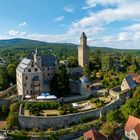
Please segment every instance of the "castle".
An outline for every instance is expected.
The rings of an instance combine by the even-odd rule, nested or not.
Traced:
[[[50,91],[50,83],[55,73],[56,67],[56,59],[53,55],[45,56],[40,56],[37,49],[36,49],[34,54],[32,56],[24,58],[18,66],[16,70],[16,77],[18,93],[20,95],[27,95],[38,94],[42,92],[46,92]],[[87,45],[87,38],[84,32],[83,32],[80,38],[80,45],[78,48],[78,60],[79,66],[83,67],[89,65],[89,48]]]

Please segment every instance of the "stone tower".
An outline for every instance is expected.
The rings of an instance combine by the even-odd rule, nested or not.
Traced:
[[[90,51],[88,46],[87,45],[87,38],[84,32],[83,32],[80,38],[80,46],[78,48],[78,62],[79,66],[84,67],[85,66],[89,66],[89,55]]]

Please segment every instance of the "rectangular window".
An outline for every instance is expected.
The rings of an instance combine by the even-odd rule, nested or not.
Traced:
[[[25,79],[27,80],[28,79],[27,75]]]
[[[31,69],[28,69],[28,72],[31,72]]]
[[[37,67],[36,69],[35,67],[35,71],[38,71]]]
[[[25,86],[26,88],[26,84],[25,82]]]

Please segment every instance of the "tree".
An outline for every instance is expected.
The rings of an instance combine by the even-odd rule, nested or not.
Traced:
[[[83,72],[85,76],[89,77],[90,75],[90,71],[88,66],[87,65],[83,68]]]
[[[56,74],[53,78],[51,82],[51,86],[49,87],[51,87],[51,91],[55,93],[52,93],[58,96],[56,97],[66,96],[70,93],[69,84],[69,77],[67,73],[67,71],[65,65],[60,65],[57,70]]]
[[[97,71],[101,69],[101,53],[99,49],[98,48],[95,52],[91,52],[91,54],[89,66],[90,71]]]
[[[110,123],[118,122],[122,121],[122,115],[120,111],[121,110],[117,110],[115,111],[112,110],[108,112],[106,116],[107,123],[108,122],[112,122]]]
[[[69,56],[68,59],[69,63],[69,67],[77,67],[78,66],[78,62],[77,58],[73,56]]]
[[[134,92],[133,95],[134,98],[138,98],[136,97],[140,96],[140,87],[137,87]]]
[[[8,87],[8,83],[6,70],[5,67],[4,67],[0,65],[0,91],[3,90]]]
[[[117,126],[117,124],[115,123],[107,122],[102,126],[101,130],[103,133],[103,134],[108,136],[112,134]]]
[[[128,102],[124,103],[126,104],[121,107],[121,111],[123,115],[125,118],[126,120],[130,114],[131,115],[138,117],[140,116],[140,110],[139,112],[140,108],[140,96],[135,97],[137,98],[133,98],[126,101]]]
[[[16,82],[16,65],[14,64],[9,64],[7,67],[8,80],[9,79],[14,85]]]
[[[104,71],[108,71],[112,69],[113,67],[113,61],[110,55],[107,55],[103,57],[102,60],[102,70]]]

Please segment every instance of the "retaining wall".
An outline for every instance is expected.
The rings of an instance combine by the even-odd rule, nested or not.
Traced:
[[[76,122],[74,123],[80,122],[81,118],[95,117],[99,117],[106,114],[111,110],[115,110],[121,106],[127,99],[128,98],[129,98],[131,94],[131,90],[127,90],[129,91],[125,91],[119,94],[119,99],[112,100],[112,102],[111,102],[105,106],[104,107],[92,110],[83,112],[70,114],[66,115],[55,116],[51,117],[35,116],[28,116],[22,115],[22,106],[20,107],[19,116],[19,121],[20,125],[23,129],[28,128],[30,129],[35,128],[43,129],[52,128],[68,127],[70,124]]]
[[[118,100],[116,100],[107,105],[101,108],[92,110],[79,113],[70,114],[66,115],[56,116],[50,117],[34,116],[25,116],[21,114],[22,110],[22,106],[20,109],[19,116],[19,122],[21,126],[24,130],[24,128],[30,128],[28,129],[34,128],[38,128],[42,129],[51,128],[64,127],[68,127],[70,124],[75,122],[76,123],[80,121],[82,119],[80,118],[95,117],[99,117],[101,114],[104,115],[110,110],[114,110],[118,108],[120,106],[121,102]]]

